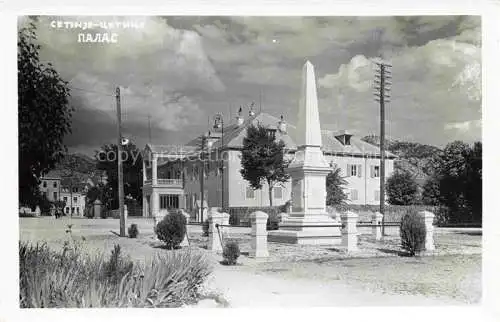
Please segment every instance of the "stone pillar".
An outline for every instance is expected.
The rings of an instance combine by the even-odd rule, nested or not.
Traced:
[[[261,211],[257,211],[250,214],[251,228],[251,249],[248,256],[255,258],[264,258],[269,256],[267,245],[267,232],[266,227],[268,216],[267,214]]]
[[[222,225],[229,225],[230,214],[225,212],[223,213],[222,214]],[[229,238],[229,227],[221,227],[219,228],[221,232],[223,237],[225,238]]]
[[[379,212],[375,212],[372,216],[372,224],[374,225],[372,228],[372,234],[375,240],[380,240],[382,237],[382,228],[381,224],[382,224],[383,215]]]
[[[219,236],[219,232],[217,228],[216,229],[216,224],[222,224],[223,215],[214,209],[211,209],[208,215],[209,227],[209,232],[208,245],[207,249],[216,252],[222,252],[222,248],[221,237],[223,236]],[[219,227],[220,230],[223,227]]]
[[[344,246],[347,252],[353,252],[358,250],[357,243],[358,243],[357,228],[356,226],[358,217],[356,213],[349,211],[345,213],[341,214],[341,219],[343,226],[342,230],[342,234],[341,245]]]
[[[101,201],[97,199],[94,201],[93,208],[94,206],[93,212],[94,210],[94,218],[99,218],[101,217],[102,205]]]
[[[427,211],[420,211],[418,214],[424,224],[426,229],[425,248],[426,251],[431,251],[435,250],[434,240],[433,236],[434,232],[434,228],[433,223],[435,215],[431,212]]]
[[[157,184],[157,161],[158,157],[157,156],[153,154],[152,161],[152,184],[153,186]]]
[[[124,206],[124,215],[125,221],[128,217],[128,208],[126,204]]]

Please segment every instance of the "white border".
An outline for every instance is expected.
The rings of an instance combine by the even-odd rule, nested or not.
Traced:
[[[65,1],[17,1],[9,3],[0,0],[2,46],[0,64],[0,87],[2,100],[0,145],[3,149],[0,168],[2,184],[0,188],[1,211],[0,248],[2,257],[0,280],[0,322],[24,320],[78,321],[97,320],[108,321],[116,317],[126,321],[176,319],[183,320],[202,320],[216,318],[220,321],[231,321],[261,317],[267,320],[339,320],[344,319],[364,321],[380,320],[409,321],[435,320],[462,321],[492,320],[493,314],[500,317],[498,290],[500,290],[499,232],[498,192],[500,152],[496,138],[500,127],[499,102],[500,88],[498,84],[500,35],[497,21],[500,12],[498,2],[480,1],[387,1],[268,1],[256,0],[237,3],[233,1],[142,1],[134,3],[128,0],[103,2],[96,0],[74,2],[70,5]],[[114,309],[82,310],[18,310],[18,258],[17,175],[17,71],[16,62],[17,24],[16,15],[43,14],[55,15],[257,15],[439,15],[458,14],[481,15],[483,19],[483,92],[484,192],[484,249],[483,302],[482,306],[443,308],[429,307],[341,308],[286,310],[282,309],[268,310],[259,309],[219,310],[150,310],[139,309],[119,310]]]

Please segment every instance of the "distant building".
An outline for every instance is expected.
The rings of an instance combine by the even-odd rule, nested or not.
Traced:
[[[84,216],[86,193],[90,187],[94,185],[94,182],[87,177],[75,174],[75,176],[70,178],[60,170],[52,170],[41,178],[40,187],[41,193],[46,196],[48,200],[53,202],[59,200],[66,202],[63,210],[66,215]]]
[[[60,200],[61,184],[61,173],[56,170],[51,170],[42,178],[40,183],[39,187],[41,194],[45,196],[48,200],[53,201]]]
[[[276,139],[283,140],[287,149],[287,158],[292,159],[297,148],[294,142],[295,127],[267,113],[249,114],[247,121],[239,114],[233,123],[224,127],[224,136],[219,132],[210,132],[196,138],[182,146],[167,146],[147,144],[144,151],[143,176],[143,216],[148,216],[165,211],[170,208],[183,208],[195,211],[201,200],[200,184],[202,164],[199,157],[203,141],[208,149],[205,165],[204,198],[209,207],[220,207],[223,199],[225,208],[238,207],[264,207],[269,205],[268,189],[266,183],[260,190],[254,190],[241,175],[241,151],[247,128],[252,124],[265,126]],[[379,148],[363,141],[348,131],[322,131],[323,152],[332,169],[339,168],[341,174],[347,182],[345,189],[351,204],[361,204],[378,205],[380,198],[379,182],[380,174],[380,157]],[[291,199],[291,183],[288,182],[281,186],[273,187],[273,205],[282,205]],[[395,155],[386,151],[386,179],[393,172]],[[224,155],[223,163],[216,160],[217,150],[222,150]]]

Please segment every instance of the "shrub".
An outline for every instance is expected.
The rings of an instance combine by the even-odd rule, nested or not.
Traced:
[[[386,188],[387,192],[388,202],[393,205],[410,205],[418,203],[419,200],[418,195],[418,186],[412,174],[406,171],[395,171],[387,180]]]
[[[268,213],[268,217],[266,227],[267,230],[278,230],[279,228],[280,219],[278,214],[277,214],[275,210],[272,211]]]
[[[82,255],[79,251],[71,252],[55,252],[45,245],[20,243],[19,249],[20,263],[20,308],[42,308],[51,307],[65,308],[78,307],[177,307],[195,302],[200,298],[200,287],[211,272],[211,266],[203,253],[187,252],[180,251],[158,255],[145,265],[139,265],[121,257],[120,252],[115,250],[109,261],[104,261],[101,255],[94,257]],[[113,271],[117,274],[108,274]]]
[[[178,248],[180,244],[183,240],[186,234],[186,220],[184,216],[181,212],[174,212],[167,215],[157,224],[155,228],[155,232],[157,236],[161,241],[165,242],[168,249],[173,249]]]
[[[130,238],[137,238],[137,237],[139,233],[138,229],[137,224],[131,224],[129,228],[128,229],[128,234]]]
[[[414,211],[408,211],[406,215],[402,218],[400,226],[400,230],[401,244],[402,248],[408,252],[411,257],[423,250],[425,246],[426,230],[424,222],[419,218],[417,212],[413,210]]]
[[[208,237],[209,233],[209,223],[208,219],[204,221],[202,225],[203,236],[206,237]]]
[[[223,252],[224,264],[229,265],[235,265],[237,262],[237,260],[240,255],[240,249],[238,243],[235,241],[228,241],[224,247]]]

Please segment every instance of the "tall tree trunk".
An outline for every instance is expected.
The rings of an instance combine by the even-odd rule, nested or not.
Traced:
[[[271,182],[268,181],[268,191],[269,195],[270,207],[274,206],[273,205],[272,200],[272,187],[273,189]]]

